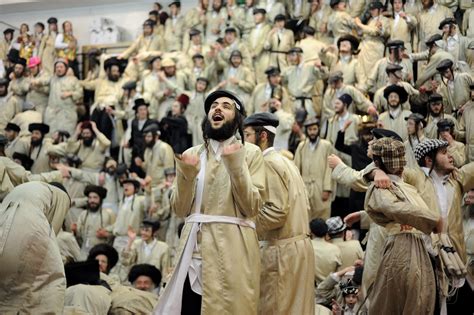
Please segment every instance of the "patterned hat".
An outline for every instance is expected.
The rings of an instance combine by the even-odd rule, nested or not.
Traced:
[[[418,144],[415,148],[414,151],[415,158],[418,162],[427,155],[434,150],[438,150],[440,148],[446,147],[448,146],[448,142],[443,140],[435,139],[427,139]]]
[[[346,225],[341,218],[342,217],[336,216],[338,217],[332,217],[326,220],[326,223],[328,227],[328,234],[330,235],[334,235],[343,232],[347,227]]]
[[[404,168],[406,164],[405,153],[405,148],[404,144],[400,141],[390,138],[384,138],[376,140],[372,145],[373,156],[379,156],[382,160],[383,164],[390,173],[395,173],[400,170]]]
[[[359,292],[359,288],[358,287],[353,281],[349,279],[347,282],[340,283],[340,287],[342,294],[344,297],[350,294],[356,294]]]

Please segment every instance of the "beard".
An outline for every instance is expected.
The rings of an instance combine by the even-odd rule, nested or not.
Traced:
[[[156,142],[157,141],[153,140],[149,142],[145,142],[145,146],[148,148],[153,148]]]
[[[44,139],[41,138],[37,140],[35,140],[31,139],[31,146],[36,147],[40,146],[42,144],[42,140]]]
[[[223,141],[233,136],[238,128],[238,123],[237,119],[232,120],[234,121],[229,121],[223,124],[220,128],[216,129],[212,128],[211,124],[208,118],[206,117],[202,124],[202,128],[204,139],[212,139],[218,141]]]
[[[315,143],[318,139],[319,138],[319,134],[317,135],[308,135],[308,137],[311,143]]]
[[[114,176],[116,172],[116,169],[114,168],[109,168],[106,170],[107,174],[109,174],[110,176]]]
[[[98,211],[100,207],[100,204],[91,203],[87,203],[87,209],[92,212],[94,213]]]
[[[84,146],[89,147],[91,147],[94,139],[92,138],[84,138],[82,139],[83,141]]]
[[[432,117],[439,117],[441,114],[441,112],[436,113],[432,111],[431,114]]]
[[[118,82],[119,78],[119,76],[115,75],[108,75],[108,79],[113,82]]]

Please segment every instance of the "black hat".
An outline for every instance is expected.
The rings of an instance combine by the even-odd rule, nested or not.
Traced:
[[[143,98],[138,98],[136,99],[135,99],[134,103],[133,110],[137,111],[140,106],[144,106],[148,107],[149,106],[148,102],[147,104]]]
[[[192,36],[199,35],[201,34],[201,31],[200,30],[195,28],[191,28],[189,31],[189,35],[191,39]]]
[[[144,21],[143,26],[148,26],[153,27],[157,24],[156,23],[154,20],[148,19]]]
[[[384,89],[384,96],[388,101],[388,98],[391,93],[395,93],[398,94],[400,100],[400,104],[401,104],[405,103],[408,99],[408,94],[404,87],[394,84],[389,86]]]
[[[245,110],[243,102],[242,102],[238,96],[229,91],[225,90],[218,90],[209,94],[205,100],[205,104],[204,104],[206,116],[208,114],[211,106],[215,100],[221,97],[227,97],[231,99],[235,102],[236,109],[242,114],[245,114]]]
[[[328,227],[326,223],[323,219],[319,218],[315,219],[313,219],[310,223],[310,229],[313,234],[317,237],[323,237],[327,234],[328,230]]]
[[[341,71],[336,71],[331,73],[330,72],[328,79],[328,83],[333,83],[339,80],[343,80],[343,72]]]
[[[344,94],[342,95],[338,98],[343,104],[345,104],[348,108],[352,103],[353,99],[352,98],[349,94]]]
[[[274,22],[281,21],[286,21],[286,19],[285,15],[281,14],[277,14],[274,19]]]
[[[67,283],[67,287],[73,286],[78,284],[93,285],[98,285],[100,278],[99,264],[96,258],[88,261],[76,262],[69,263],[64,266],[65,275]]]
[[[453,65],[453,61],[449,59],[445,59],[441,61],[436,68],[437,71],[439,72],[443,72],[448,69],[452,69]]]
[[[204,56],[200,53],[195,53],[192,57],[193,60],[197,58],[204,59]]]
[[[48,18],[47,23],[50,24],[57,24],[58,22],[57,18],[53,17],[49,17],[51,18]]]
[[[436,102],[442,102],[443,100],[443,96],[437,93],[433,93],[429,96],[428,101],[429,103]]]
[[[87,196],[92,192],[96,193],[100,197],[102,201],[106,198],[107,194],[107,189],[101,186],[95,185],[90,185],[86,186],[84,191],[84,195]]]
[[[454,129],[455,125],[453,121],[449,119],[442,119],[438,121],[437,126],[438,132],[455,130]]]
[[[390,40],[386,43],[386,47],[389,48],[405,48],[404,43],[404,41],[400,40]]]
[[[427,123],[425,119],[422,114],[417,113],[413,113],[406,117],[405,116],[405,121],[409,120],[410,119],[414,121],[415,121],[416,124],[419,124],[421,122],[425,128],[427,125]]]
[[[15,60],[15,64],[19,64],[23,66],[24,67],[26,67],[27,63],[26,59],[22,58],[17,58],[19,59]]]
[[[358,50],[358,49],[360,42],[358,38],[350,34],[346,34],[342,36],[337,40],[337,47],[340,48],[340,43],[343,41],[349,41],[351,44],[353,52],[354,51]]]
[[[12,156],[12,159],[15,160],[17,160],[16,159],[20,161],[22,166],[27,170],[31,170],[31,168],[34,162],[28,155],[17,152],[14,152]]]
[[[258,126],[263,127],[269,131],[275,134],[276,132],[276,128],[277,128],[279,124],[279,120],[277,116],[271,113],[267,112],[259,112],[261,113],[256,113],[246,118],[245,119],[243,123],[244,126]]]
[[[181,2],[179,1],[173,1],[167,6],[170,7],[173,5],[176,5],[179,9],[181,6]]]
[[[303,124],[306,119],[308,113],[307,112],[304,108],[298,108],[295,113],[295,121],[300,124]]]
[[[159,130],[159,126],[158,123],[153,123],[144,128],[142,132],[143,134],[144,135],[148,133],[153,133],[151,134],[155,135],[157,134]]]
[[[343,0],[331,0],[330,3],[330,7],[332,8],[341,2],[343,2]]]
[[[31,132],[34,130],[39,130],[42,134],[46,134],[49,132],[50,128],[47,124],[41,123],[30,123],[28,127],[29,132]]]
[[[115,248],[107,244],[98,244],[91,248],[87,259],[88,261],[95,260],[98,255],[105,255],[108,259],[108,271],[110,271],[117,263],[119,258],[118,253],[115,249]]]
[[[169,167],[164,169],[164,174],[165,176],[172,175],[176,175],[176,169],[173,167]]]
[[[121,163],[117,165],[116,171],[116,175],[119,176],[126,174],[128,171],[128,167],[125,163]]]
[[[469,86],[469,87],[471,91],[474,90],[474,83],[471,83]]]
[[[440,22],[439,26],[439,30],[442,30],[444,26],[448,24],[452,24],[457,25],[456,19],[452,17],[447,17],[449,18],[446,18]]]
[[[155,266],[148,264],[138,264],[133,266],[130,270],[128,277],[128,281],[131,283],[135,282],[136,279],[140,276],[146,276],[150,278],[156,286],[159,286],[161,282],[162,276],[160,270],[155,267]]]
[[[20,58],[19,51],[19,50],[13,48],[8,52],[7,57],[7,58],[10,62],[15,63],[18,58]]]
[[[228,27],[225,29],[225,33],[233,33],[237,34],[237,32],[236,28],[232,27]]]
[[[442,40],[442,35],[439,34],[435,34],[430,37],[429,38],[425,43],[427,46],[431,46],[437,41]]]
[[[376,139],[385,138],[391,138],[399,141],[403,141],[401,137],[395,132],[391,130],[379,128],[375,128],[371,130],[373,135]]]
[[[12,131],[19,132],[21,131],[21,128],[16,124],[9,122],[4,129],[4,130],[8,131]]]
[[[386,67],[386,72],[387,74],[392,73],[403,70],[403,68],[402,66],[398,64],[388,63]]]
[[[110,68],[115,65],[116,66],[118,66],[121,72],[123,70],[121,61],[116,58],[118,57],[112,57],[105,60],[104,65],[104,69],[106,70]]]
[[[317,125],[320,126],[320,120],[318,118],[314,117],[315,118],[310,118],[305,121],[304,123],[304,127],[308,127],[313,125]]]
[[[384,6],[381,2],[377,1],[373,2],[371,2],[368,7],[369,10],[378,9],[383,9],[384,7]]]
[[[203,81],[207,83],[208,85],[209,83],[209,79],[208,79],[205,77],[201,77],[203,76],[196,78],[196,81]]]
[[[3,33],[5,35],[9,33],[13,34],[15,30],[11,28],[8,28],[4,30]]]
[[[288,50],[288,54],[297,53],[303,53],[303,51],[301,47],[293,47]]]
[[[133,178],[128,178],[124,180],[123,179],[122,184],[130,183],[134,185],[135,189],[135,191],[138,191],[140,187],[140,182],[137,180]]]
[[[242,52],[241,54],[240,50],[233,50],[230,55],[229,58],[229,59],[235,56],[238,56],[242,58]]]
[[[132,90],[136,89],[137,86],[136,81],[129,81],[125,83],[122,87],[122,89],[127,90]]]
[[[304,26],[303,29],[303,33],[308,35],[312,35],[311,36],[315,34],[316,30],[313,27],[309,26]]]
[[[154,232],[158,230],[159,230],[160,226],[160,221],[156,220],[149,219],[145,219],[142,221],[142,225],[147,227],[151,227],[153,231]]]
[[[9,80],[5,78],[0,78],[0,86],[8,86],[9,84]]]
[[[270,66],[272,67],[270,67],[265,70],[265,74],[268,76],[278,75],[280,74],[280,70],[276,67]]]
[[[158,60],[162,60],[162,56],[160,55],[156,55],[152,57],[148,62],[149,65],[151,65],[155,62],[153,61],[160,59]]]
[[[266,10],[263,8],[254,8],[253,11],[253,15],[257,14],[261,14],[265,15],[266,14]]]

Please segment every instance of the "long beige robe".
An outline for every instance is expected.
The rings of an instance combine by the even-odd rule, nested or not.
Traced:
[[[176,17],[171,16],[165,21],[164,36],[165,49],[169,52],[172,51],[180,51],[182,48],[183,36],[188,36],[186,33],[186,23],[184,15],[180,14]]]
[[[331,273],[336,272],[340,267],[342,263],[341,252],[338,246],[334,245],[322,238],[315,237],[312,241],[315,259],[315,279],[314,281],[316,285],[323,281]]]
[[[268,103],[271,97],[271,87],[269,83],[260,83],[255,87],[249,100],[245,105],[246,111],[248,116],[254,113],[263,112],[269,111],[269,105]],[[294,113],[293,103],[289,101],[289,97],[286,88],[280,86],[282,91],[282,109],[289,113]]]
[[[407,118],[411,113],[411,111],[402,109],[401,110],[398,116],[394,118],[391,115],[389,111],[382,113],[379,117],[378,121],[382,124],[382,128],[391,130],[397,133],[402,139],[404,141],[408,139],[408,135],[405,118]]]
[[[49,94],[49,90],[50,74],[45,70],[41,70],[38,75],[29,80],[34,80],[37,84],[33,86],[30,82],[29,90],[26,99],[29,103],[30,102],[35,105],[35,110],[43,114],[45,111],[48,104]]]
[[[42,67],[50,74],[54,74],[54,62],[56,59],[56,53],[55,44],[57,33],[55,32],[50,32],[45,38],[41,43],[39,50],[39,56],[42,62]]]
[[[203,292],[201,313],[205,315],[220,312],[242,314],[257,314],[260,289],[260,261],[257,235],[254,229],[233,224],[210,223],[202,224],[198,237],[200,252],[196,254],[202,257],[202,278]],[[265,180],[263,158],[259,148],[246,142],[244,147],[229,156],[221,156],[221,160],[217,161],[213,148],[209,145],[204,187],[202,197],[201,213],[211,215],[220,215],[247,219],[255,217],[262,207],[261,193],[263,193]],[[177,174],[174,191],[171,200],[172,209],[180,217],[189,215],[194,212],[196,177],[198,169],[187,165],[177,159]],[[185,243],[188,239],[192,224],[186,223],[182,232],[179,258],[181,257]],[[187,150],[187,153],[198,155],[205,149],[204,144]],[[231,139],[230,143],[237,143],[237,139]],[[166,294],[167,286],[162,296]]]
[[[412,39],[415,34],[415,32],[417,25],[417,20],[415,16],[408,14],[407,13],[406,18],[402,18],[397,16],[399,14],[395,13],[396,17],[390,18],[390,40],[403,40],[405,48],[408,53],[411,53],[413,50]]]
[[[269,52],[264,49],[264,45],[267,38],[268,38],[271,28],[270,24],[262,23],[256,25],[254,29],[251,31],[247,40],[247,45],[250,51],[253,61],[254,75],[257,83],[261,83],[266,81],[265,71],[268,67],[270,58]]]
[[[206,97],[205,93],[200,93],[194,92],[191,96],[189,105],[188,105],[184,114],[186,119],[188,122],[188,131],[192,136],[192,145],[195,146],[204,143],[202,132],[201,124],[203,120],[206,116],[204,108],[204,102]]]
[[[115,82],[107,79],[103,79],[97,78],[99,79],[79,81],[85,89],[94,91],[94,103],[91,107],[90,112],[92,113],[96,107],[99,110],[103,110],[107,106],[112,106],[116,108],[118,107],[119,103],[123,96],[123,91],[122,86],[126,83],[122,79]]]
[[[141,223],[145,217],[145,201],[143,196],[133,195],[133,201],[128,204],[125,204],[124,200],[120,201],[118,214],[115,222],[113,226],[113,234],[116,236],[127,236],[127,233],[129,226],[135,231],[139,231]]]
[[[298,170],[294,164],[273,149],[268,149],[264,153],[266,184],[263,207],[256,220],[259,239],[263,245],[261,249],[261,266],[262,264],[260,295],[259,314],[314,314],[314,256],[310,238],[308,214],[309,204],[304,183]]]
[[[151,149],[147,147],[144,153],[144,159],[143,163],[142,168],[146,173],[147,176],[151,176],[152,180],[151,185],[153,187],[158,185],[164,178],[164,169],[174,167],[174,155],[172,147],[168,143],[158,140],[155,144]]]
[[[321,198],[322,192],[327,191],[331,192],[333,189],[331,178],[331,170],[327,163],[328,156],[334,152],[333,146],[330,142],[320,138],[315,149],[310,148],[310,141],[307,139],[299,144],[295,154],[295,164],[298,168],[304,180],[308,194],[311,209],[310,216],[310,220],[317,218],[327,219],[330,215],[330,199],[324,202]]]
[[[67,152],[77,155],[82,161],[80,168],[83,169],[93,171],[98,171],[102,169],[104,164],[105,156],[104,155],[110,146],[111,142],[105,135],[100,132],[96,132],[96,137],[93,141],[90,147],[85,146],[82,140],[78,140],[75,135],[68,139],[66,149]]]
[[[170,267],[171,267],[170,252],[169,246],[164,242],[154,239],[150,253],[147,255],[144,248],[144,241],[140,239],[136,239],[133,243],[130,249],[126,248],[121,252],[121,262],[126,266],[131,267],[137,264],[149,264],[155,266],[161,272],[164,279]]]
[[[19,186],[13,189],[4,200],[0,208],[0,267],[0,313],[5,314],[30,313],[39,314],[62,314],[66,282],[61,256],[55,235],[59,232],[66,213],[70,205],[69,196],[58,188],[45,183],[37,182],[31,182]]]
[[[110,243],[112,237],[104,238],[99,238],[95,235],[97,231],[102,228],[110,232],[112,229],[116,219],[116,216],[111,209],[101,207],[96,213],[88,210],[83,210],[80,214],[77,220],[77,229],[76,236],[81,246],[81,259],[86,260],[90,250],[90,249],[96,245],[104,243]]]
[[[401,181],[394,179],[391,189],[377,189],[373,185],[368,188],[365,204],[368,213],[377,224],[385,226],[389,235],[386,241],[383,256],[377,274],[373,289],[370,294],[369,312],[385,314],[432,314],[434,310],[436,297],[436,289],[435,278],[426,246],[422,238],[424,234],[429,234],[435,227],[440,217],[438,213],[428,208],[415,188]],[[392,295],[395,287],[397,294]],[[391,296],[390,300],[386,296]]]
[[[265,40],[264,45],[264,49],[269,51],[270,56],[268,66],[276,67],[282,70],[288,66],[287,56],[286,52],[294,46],[294,36],[292,31],[284,29],[280,31],[279,30],[268,36]]]
[[[330,72],[342,71],[343,75],[343,80],[344,84],[356,87],[360,91],[364,93],[367,88],[367,78],[361,64],[358,60],[356,56],[353,56],[347,61],[339,58],[335,55],[331,53],[327,52],[320,52],[320,58],[324,63],[329,65]]]
[[[462,73],[454,72],[454,78],[453,82],[448,82],[448,85],[441,83],[439,91],[445,100],[445,104],[444,109],[446,113],[450,113],[455,112],[468,102],[471,100],[470,86],[473,82],[473,78],[467,73]]]
[[[448,17],[452,17],[453,15],[452,11],[447,8],[443,6],[435,3],[433,7],[427,10],[422,8],[421,9],[417,17],[418,22],[418,26],[417,30],[419,47],[418,45],[418,53],[427,49],[425,42],[429,39],[429,37],[440,32],[438,28],[441,21]]]
[[[388,37],[390,30],[389,20],[386,17],[380,16],[376,18],[371,18],[367,25],[360,26],[363,34],[363,38],[359,46],[360,52],[358,56],[358,59],[361,64],[363,69],[366,76],[369,76],[373,68],[373,64],[375,60],[380,60],[384,55],[385,49],[384,40]],[[380,30],[376,25],[377,21],[383,24]]]
[[[80,249],[78,244],[73,234],[69,232],[66,232],[61,229],[57,236],[56,240],[60,251],[63,263],[66,264],[72,262],[80,261]]]
[[[347,12],[343,11],[334,11],[333,9],[333,13],[329,16],[327,26],[328,31],[332,34],[333,39],[334,37],[334,42],[337,42],[338,38],[346,34],[351,34],[356,27],[354,23],[353,19]]]
[[[460,132],[460,138],[465,139],[466,147],[466,157],[469,162],[474,162],[474,103],[472,100],[466,107],[461,117],[459,126]]]

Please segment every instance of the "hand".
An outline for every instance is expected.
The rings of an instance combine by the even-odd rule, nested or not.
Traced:
[[[150,206],[150,207],[148,211],[148,215],[151,216],[157,211],[158,207],[157,205],[154,205]]]
[[[378,120],[376,124],[377,125],[377,129],[378,128],[384,129],[385,128],[383,122],[380,120]]]
[[[343,162],[340,157],[334,154],[330,154],[328,158],[328,163],[330,168],[333,169],[338,165],[343,163]]]
[[[409,55],[405,50],[401,52],[401,54],[402,58],[407,59],[409,59]]]
[[[61,99],[65,99],[69,98],[72,94],[72,92],[63,92],[61,95]]]
[[[161,81],[165,81],[166,79],[166,77],[164,71],[160,71],[158,72],[158,76],[160,80]]]
[[[234,77],[231,77],[227,80],[230,81],[232,84],[237,85],[239,83],[239,79],[238,79]]]
[[[344,221],[346,224],[346,225],[350,227],[357,222],[359,222],[361,218],[360,211],[355,212],[351,213],[344,217]]]
[[[75,235],[77,231],[77,225],[76,223],[72,223],[70,227],[71,230]]]
[[[453,144],[454,140],[452,136],[449,131],[443,131],[439,133],[441,134],[440,135],[441,139],[447,141],[449,146],[451,146]]]
[[[323,23],[320,27],[320,32],[324,34],[327,33],[327,23]]]
[[[171,89],[167,88],[166,88],[163,93],[166,97],[169,97],[173,92]]]
[[[128,226],[127,234],[130,242],[131,241],[133,242],[136,238],[137,234],[133,229],[131,226]]]
[[[367,113],[372,116],[374,116],[378,115],[377,109],[372,105],[373,106],[369,106],[367,110]]]
[[[335,299],[332,299],[332,304],[331,302],[332,308],[331,310],[332,314],[333,315],[342,315],[342,309],[340,305],[339,305]]]
[[[97,127],[96,122],[91,120],[90,122],[91,126],[93,132],[95,133],[99,132],[98,128]]]
[[[407,17],[406,13],[402,11],[400,13],[399,11],[399,16],[404,19],[408,18]]]
[[[328,201],[330,197],[331,193],[330,191],[324,191],[323,190],[322,195],[321,197],[323,202]]]
[[[321,59],[320,61],[319,59],[314,62],[314,66],[319,69],[322,67]]]
[[[437,224],[433,230],[434,233],[437,234],[441,233],[443,230],[443,220],[441,217],[438,222],[437,223]]]
[[[71,177],[69,169],[69,167],[64,165],[60,163],[57,163],[55,166],[56,168],[60,173],[63,178],[69,178]]]
[[[232,154],[238,151],[242,148],[242,144],[240,143],[234,143],[229,145],[228,145],[224,147],[222,152],[222,156],[227,156]]]
[[[353,272],[355,270],[355,266],[349,266],[343,269],[338,272],[337,273],[338,276],[341,277],[345,275],[346,273]]]
[[[115,112],[114,108],[110,106],[106,106],[105,109],[106,113],[112,115],[116,114],[115,113]]]
[[[196,167],[198,165],[200,161],[199,156],[192,154],[187,153],[183,153],[181,156],[181,161],[186,164],[191,166],[195,166]]]
[[[342,126],[342,130],[344,133],[351,124],[352,124],[352,120],[349,120],[349,119],[345,121],[343,127]]]
[[[143,162],[141,158],[139,157],[135,157],[134,161],[137,166],[141,167],[143,164]]]
[[[227,80],[225,80],[221,81],[218,85],[218,88],[223,88],[226,84],[227,86]]]
[[[107,238],[109,236],[109,232],[108,232],[103,228],[101,228],[96,231],[96,237],[101,238]]]
[[[17,77],[15,77],[15,73],[13,72],[12,71],[9,75],[9,79],[12,80],[13,80]]]
[[[377,169],[376,171],[375,169],[374,179],[374,183],[377,188],[387,189],[390,188],[390,187],[392,183],[390,179],[387,175],[386,173],[381,170]]]

